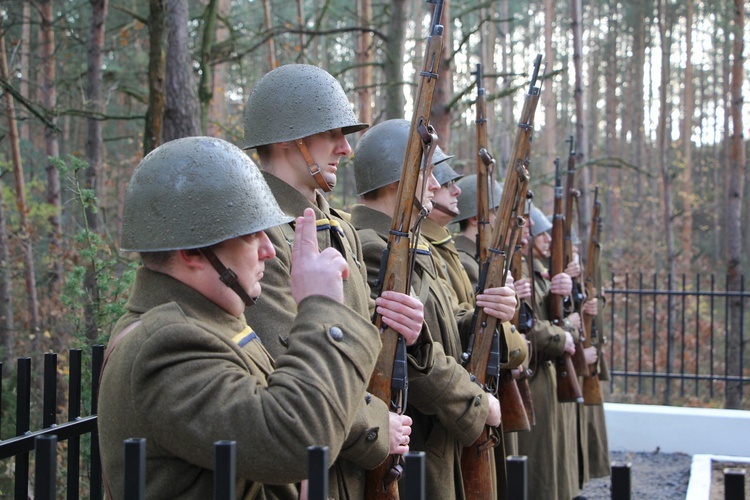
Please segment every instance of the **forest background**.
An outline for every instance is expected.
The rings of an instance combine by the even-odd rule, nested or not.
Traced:
[[[4,0],[0,5],[0,90],[3,104],[0,126],[0,344],[4,360],[51,351],[63,354],[71,347],[105,341],[124,304],[135,266],[134,256],[119,254],[123,193],[132,171],[147,152],[163,142],[184,136],[210,135],[243,145],[243,106],[255,82],[274,66],[304,62],[325,68],[340,80],[361,120],[374,124],[390,118],[410,118],[433,7],[423,0],[148,0]],[[536,54],[542,54],[545,68],[529,169],[536,204],[551,214],[555,157],[567,162],[570,136],[574,136],[579,197],[576,227],[586,246],[594,187],[598,187],[603,217],[602,273],[717,274],[731,291],[743,288],[742,273],[748,264],[750,196],[744,123],[750,123],[750,108],[742,97],[750,94],[750,67],[743,55],[748,3],[741,0],[653,0],[489,1],[444,0],[444,47],[432,117],[442,149],[455,156],[451,164],[466,174],[475,170],[475,64],[483,64],[491,154],[497,159],[499,180],[506,168]],[[356,202],[352,170],[344,163],[331,204],[346,208]],[[738,300],[731,310],[739,322],[748,307]]]

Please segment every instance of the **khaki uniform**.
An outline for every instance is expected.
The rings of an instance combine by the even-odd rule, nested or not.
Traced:
[[[474,288],[476,281],[472,284],[462,264],[451,234],[445,227],[428,218],[422,222],[421,234],[429,243],[435,255],[441,262],[443,271],[452,289],[455,293],[459,304],[468,308],[472,308],[474,304]]]
[[[370,312],[374,306],[366,280],[366,269],[362,260],[361,247],[356,232],[348,223],[334,214],[323,196],[318,193],[316,203],[312,203],[294,188],[266,171],[263,175],[283,211],[291,215],[300,216],[307,207],[313,208],[318,224],[318,245],[321,250],[330,247],[337,248],[346,259],[349,266],[350,276],[344,282],[344,301],[363,318],[371,319]],[[358,415],[345,442],[339,459],[331,469],[329,480],[329,492],[331,497],[339,499],[363,499],[365,484],[365,470],[375,468],[387,458],[390,449],[389,436],[389,415],[386,403],[377,398],[367,397],[363,394]],[[265,230],[276,251],[276,257],[266,261],[261,296],[255,305],[245,310],[247,318],[257,331],[267,349],[275,357],[283,354],[290,343],[288,328],[297,313],[297,308],[291,293],[291,254],[294,232],[291,223]]]
[[[123,492],[123,440],[136,437],[146,438],[146,485],[148,498],[211,498],[213,490],[214,441],[236,440],[236,498],[297,499],[297,483],[307,477],[307,446],[326,445],[333,460],[337,457],[352,424],[352,418],[360,404],[381,345],[374,327],[350,308],[324,297],[309,297],[299,305],[299,316],[286,325],[292,333],[288,354],[273,361],[243,317],[234,317],[193,289],[167,275],[141,268],[137,274],[134,289],[126,307],[128,311],[115,326],[112,339],[127,326],[137,323],[112,351],[103,373],[99,395],[99,436],[108,489],[116,500]]]
[[[459,332],[459,326],[470,326],[471,318],[469,311],[460,311],[423,239],[418,250],[411,284],[414,292],[424,304],[424,318],[434,342],[434,365],[429,375],[414,378],[410,375],[407,413],[413,418],[410,450],[426,452],[426,498],[455,499],[465,498],[461,476],[460,457],[463,448],[471,445],[479,437],[488,413],[488,401],[482,388],[470,380],[469,374],[459,363],[462,350]],[[386,247],[391,218],[384,213],[356,204],[351,212],[353,226],[359,231],[371,288],[378,278],[382,253]]]
[[[603,406],[591,406],[583,405],[586,425],[584,429],[587,436],[588,464],[588,470],[590,478],[606,477],[610,475],[610,461],[605,416]],[[592,337],[592,341],[596,344],[599,351],[599,357],[597,363],[597,367],[600,381],[609,381],[609,375],[605,354],[602,349],[606,341],[603,322],[605,302],[599,299],[599,313],[594,320],[596,331],[596,338]],[[601,297],[601,281],[600,270],[598,270],[595,281],[596,287]]]
[[[536,424],[529,433],[518,433],[519,454],[528,456],[529,500],[568,500],[578,494],[578,468],[576,419],[576,403],[558,403],[556,392],[556,374],[553,359],[563,354],[565,342],[564,330],[548,322],[548,301],[549,281],[541,275],[548,271],[539,260],[534,259],[534,299],[535,324],[531,333],[532,349],[534,356],[530,367],[534,372],[530,381]]]
[[[479,266],[476,257],[476,242],[464,236],[460,235],[454,238],[454,243],[458,252],[459,258],[468,277],[473,286],[479,281]]]

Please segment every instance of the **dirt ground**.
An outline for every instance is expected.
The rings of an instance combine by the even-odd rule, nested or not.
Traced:
[[[692,459],[690,455],[679,453],[657,453],[610,452],[611,462],[626,462],[631,464],[631,498],[636,499],[661,500],[685,499],[689,482]],[[592,479],[586,484],[580,494],[588,500],[611,500],[611,477]]]

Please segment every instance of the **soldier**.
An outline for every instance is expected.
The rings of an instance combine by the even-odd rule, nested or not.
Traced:
[[[259,298],[264,267],[275,252],[264,231],[292,219],[282,212],[256,166],[240,148],[216,138],[194,137],[170,141],[149,153],[135,170],[124,199],[122,250],[140,252],[141,262],[125,315],[115,324],[105,358],[99,398],[99,437],[109,498],[123,498],[123,440],[134,437],[146,437],[146,496],[150,498],[212,498],[214,441],[236,440],[237,498],[298,498],[298,484],[307,476],[307,446],[327,445],[332,458],[338,457],[354,414],[358,411],[381,346],[376,330],[359,314],[344,304],[344,280],[350,271],[345,260],[334,250],[317,251],[312,210],[298,219],[293,241],[294,271],[291,276],[291,292],[298,314],[286,325],[291,331],[288,353],[273,360],[245,321],[244,309]]]
[[[574,326],[575,317],[565,319],[563,327],[553,325],[547,318],[547,294],[570,295],[572,284],[570,276],[563,272],[550,279],[545,263],[550,256],[551,222],[532,204],[528,226],[533,240],[532,248],[533,264],[533,298],[531,281],[526,277],[514,283],[520,300],[533,300],[535,320],[531,333],[532,349],[531,369],[533,373],[530,383],[536,422],[530,433],[518,433],[519,454],[528,456],[529,474],[529,499],[567,500],[578,494],[578,467],[576,421],[576,403],[558,403],[556,392],[556,374],[553,359],[565,352],[573,354],[575,350]],[[527,230],[523,231],[522,244],[528,244]]]
[[[438,146],[434,154],[434,167],[433,174],[440,185],[440,189],[436,191],[432,201],[433,207],[422,226],[422,234],[431,246],[431,250],[440,261],[446,278],[457,298],[458,302],[467,308],[473,307],[474,287],[461,263],[458,252],[454,244],[452,236],[447,227],[458,214],[458,197],[462,193],[456,182],[461,176],[449,165],[448,161],[451,157],[444,154]]]
[[[500,422],[499,401],[471,380],[470,375],[460,364],[462,349],[460,331],[469,331],[473,311],[460,308],[441,272],[440,267],[425,240],[421,238],[417,241],[415,261],[411,282],[414,293],[424,302],[425,320],[434,341],[434,365],[430,373],[422,377],[410,378],[408,412],[413,416],[411,443],[413,449],[426,452],[426,498],[465,499],[459,456],[464,447],[472,445],[486,425],[498,426]],[[352,223],[360,233],[371,288],[375,286],[379,275],[381,258],[386,245],[397,197],[410,126],[406,120],[389,120],[374,127],[363,136],[356,148],[354,158],[355,182],[363,204],[352,207]],[[476,296],[476,303],[502,320],[512,318],[515,307],[515,294],[511,288],[484,290]],[[420,205],[429,210],[439,185],[433,175],[423,173],[429,177],[417,183],[426,186],[425,192],[418,194],[411,220],[417,220]]]
[[[478,233],[477,222],[477,183],[476,174],[472,174],[457,180],[457,186],[461,192],[458,198],[457,208],[458,214],[452,221],[459,224],[459,234],[454,237],[454,243],[459,254],[459,258],[474,288],[479,278],[479,264],[477,260],[478,251],[476,238]],[[490,215],[489,219],[490,225],[494,224],[495,211],[499,205],[502,194],[502,184],[493,181],[493,191],[489,197],[490,207]]]
[[[315,212],[319,248],[336,248],[345,257],[351,271],[344,285],[346,303],[366,318],[371,318],[375,305],[370,293],[359,238],[349,223],[329,205],[323,194],[332,190],[337,180],[336,172],[340,158],[351,154],[351,148],[345,136],[369,127],[358,121],[338,80],[319,67],[301,64],[291,64],[274,69],[258,81],[249,97],[244,111],[245,139],[244,149],[256,149],[264,177],[283,210],[291,214],[302,214],[307,207]],[[365,470],[377,467],[391,454],[407,452],[409,448],[400,439],[402,427],[410,425],[411,418],[390,412],[386,403],[369,395],[362,398],[362,406],[338,460],[331,469],[329,484],[331,497],[358,499],[364,496]],[[287,329],[298,309],[290,292],[291,252],[294,230],[291,224],[283,224],[266,232],[276,252],[276,258],[266,263],[263,299],[246,312],[249,321],[255,325],[266,347],[274,356],[284,352],[290,344]],[[418,300],[405,294],[387,292],[377,299],[378,312],[383,315],[383,322],[406,337],[407,345],[415,344],[422,330],[424,309]],[[425,370],[430,360],[412,358]]]

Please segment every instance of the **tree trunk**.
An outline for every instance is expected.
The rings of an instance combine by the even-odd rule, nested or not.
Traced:
[[[30,85],[32,67],[30,63],[31,43],[31,1],[23,1],[22,12],[22,19],[20,57],[20,66],[22,73],[19,83],[19,91],[20,95],[26,98],[30,97],[29,89]],[[30,138],[29,128],[31,124],[23,122],[26,112],[19,116],[22,122],[19,128],[19,136],[22,141],[28,141]]]
[[[536,153],[540,159],[537,169],[539,177],[554,179],[554,160],[559,154],[557,150],[557,130],[556,125],[558,121],[555,91],[551,82],[543,82],[541,99],[545,115],[545,124],[541,131],[540,144],[541,150]],[[554,0],[544,0],[544,59],[551,69],[556,60],[553,37],[553,31],[556,21]],[[552,213],[554,197],[553,187],[555,183],[545,183],[538,187],[534,203],[545,213]],[[567,135],[571,132],[571,127],[567,124],[562,124],[563,133]]]
[[[45,168],[46,174],[46,201],[52,208],[52,215],[48,217],[49,227],[48,235],[49,251],[49,258],[53,263],[49,271],[49,298],[56,297],[63,276],[62,257],[62,224],[61,220],[62,208],[59,172],[52,162],[47,159]],[[53,8],[51,0],[45,0],[38,5],[42,20],[41,26],[42,32],[42,46],[41,50],[43,79],[42,93],[43,97],[43,105],[46,111],[46,118],[50,124],[55,125],[56,121],[57,93],[56,89],[55,46],[53,26]],[[44,129],[46,158],[60,157],[57,132],[53,127],[49,126]]]
[[[373,102],[372,98],[373,90],[373,32],[363,31],[357,35],[357,44],[356,57],[358,70],[357,75],[358,116],[360,121],[366,123],[372,123],[372,108]],[[359,25],[364,29],[370,28],[371,24],[372,13],[371,0],[358,0],[358,9]]]
[[[167,0],[167,42],[165,80],[165,108],[163,128],[163,141],[167,142],[171,140],[198,135],[199,129],[196,118],[196,99],[192,68],[192,62],[188,49],[188,0]],[[207,121],[208,105],[201,107],[201,128],[205,132],[205,121]],[[202,66],[203,73],[208,73],[210,83],[211,68]]]
[[[669,121],[670,109],[668,99],[668,90],[670,74],[669,64],[661,64],[661,78],[659,90],[659,118],[657,131],[659,167],[661,176],[662,208],[664,232],[667,254],[667,270],[670,280],[675,278],[675,263],[676,259],[673,222],[672,179],[669,156],[669,140],[670,132]],[[671,25],[670,16],[665,0],[659,0],[658,7],[658,24],[661,48],[661,61],[669,61],[671,46]],[[671,326],[667,333],[668,337],[666,368],[667,374],[674,373],[676,368],[677,346],[677,334],[676,315],[670,294],[667,304],[668,324]],[[667,377],[664,404],[670,403],[672,381]]]
[[[87,107],[90,112],[96,114],[103,114],[105,109],[102,90],[102,83],[103,49],[105,32],[105,23],[108,11],[108,0],[90,0],[92,11],[90,34],[88,42],[87,87]],[[103,145],[102,122],[90,116],[87,120],[86,155],[88,163],[86,174],[85,187],[94,193],[97,199],[101,199],[101,191],[99,179],[103,163]],[[98,339],[99,331],[98,313],[100,300],[99,289],[96,278],[97,270],[93,262],[88,266],[84,280],[89,300],[84,306],[85,335],[89,341],[93,343]],[[86,206],[85,214],[87,230],[98,234],[102,233],[102,222],[98,211]]]
[[[692,0],[687,0],[686,26],[686,60],[684,94],[684,114],[682,131],[684,158],[684,182],[682,190],[683,206],[683,215],[681,236],[682,250],[682,261],[688,270],[692,260],[693,194],[693,167],[691,135],[692,135],[695,94],[693,79],[692,54],[692,29],[694,5]]]
[[[497,163],[499,178],[504,178],[510,159],[513,138],[515,137],[517,126],[513,116],[513,101],[510,97],[501,101],[500,112],[496,115],[500,118],[495,130],[499,140],[495,156]],[[504,94],[509,91],[511,85],[512,65],[512,58],[509,53],[510,35],[510,13],[509,0],[500,0],[498,9],[500,21],[499,27],[500,31],[499,38],[501,57],[499,64],[499,71],[503,76],[500,85],[500,92]]]
[[[214,41],[216,25],[216,21],[218,14],[218,0],[210,0],[204,13],[204,22],[200,62],[201,74],[198,91],[198,95],[200,103],[200,130],[206,133],[207,129],[208,112],[213,96],[214,89],[212,79],[211,61],[210,59]],[[189,57],[186,51],[184,57]]]
[[[439,76],[435,87],[430,122],[435,128],[440,146],[445,152],[449,152],[451,132],[451,114],[450,103],[452,99],[453,91],[452,46],[452,35],[450,11],[450,0],[444,0],[442,18],[439,22],[444,26],[441,59],[438,72]]]
[[[9,92],[3,92],[6,115],[8,119],[8,139],[10,146],[15,184],[16,199],[19,221],[19,228],[17,237],[23,252],[25,284],[28,297],[28,331],[32,339],[33,351],[40,352],[42,345],[39,315],[39,307],[36,289],[36,283],[33,250],[28,219],[29,209],[26,202],[25,188],[18,132],[13,99]],[[0,19],[0,79],[7,82],[9,78],[5,47],[5,30]]]
[[[388,36],[386,42],[386,52],[383,64],[384,68],[385,94],[385,119],[403,119],[405,106],[403,91],[404,82],[403,65],[404,46],[406,27],[405,0],[391,0],[391,14],[388,25]],[[424,34],[416,33],[417,38],[424,37]],[[422,59],[424,54],[417,54],[417,58]],[[418,22],[417,29],[421,26]]]
[[[218,63],[212,65],[212,78],[215,95],[217,92],[221,97],[217,99],[212,99],[209,107],[208,116],[205,133],[210,136],[221,136],[221,132],[227,121],[227,101],[224,96],[227,83],[227,73],[228,63]],[[216,43],[218,44],[229,39],[230,35],[226,22],[222,22],[216,26]],[[232,9],[231,0],[219,0],[219,16],[223,19],[231,19],[231,13]]]
[[[0,345],[3,355],[6,359],[15,359],[15,355],[13,334],[14,328],[13,308],[11,278],[9,244],[7,230],[1,179],[0,180]]]
[[[275,40],[273,36],[271,36],[272,25],[271,16],[271,6],[269,0],[262,0],[262,3],[264,15],[264,27],[268,37],[266,44],[267,48],[267,59],[268,71],[275,69],[277,65],[275,50]],[[215,0],[210,0],[208,9],[210,8],[210,4],[215,2]]]
[[[571,0],[571,25],[573,36],[573,56],[575,75],[575,84],[574,95],[576,123],[575,127],[576,147],[575,146],[577,171],[576,179],[581,194],[578,199],[578,234],[583,235],[589,234],[590,218],[590,211],[588,191],[590,187],[590,176],[588,168],[582,168],[588,158],[588,137],[586,131],[584,100],[583,89],[584,85],[583,78],[583,65],[582,61],[583,51],[583,31],[582,27],[583,15],[581,0]]]
[[[148,76],[149,82],[149,98],[144,135],[144,156],[163,143],[163,124],[165,108],[165,77],[166,55],[166,0],[149,0],[150,15],[149,20],[149,39],[150,43]]]
[[[604,49],[606,62],[605,73],[605,140],[604,155],[611,158],[619,155],[618,147],[617,126],[618,98],[617,100],[618,76],[617,41],[618,37],[618,10],[616,2],[609,3],[610,9],[608,13],[608,32]],[[621,170],[607,169],[606,177],[607,183],[611,188],[604,190],[604,205],[609,208],[609,234],[619,234],[619,210],[621,190]]]
[[[743,230],[742,203],[746,162],[743,134],[742,113],[743,98],[742,94],[743,62],[744,4],[743,0],[734,0],[734,18],[732,51],[733,55],[730,90],[731,98],[731,117],[732,131],[726,133],[730,143],[730,181],[727,196],[726,228],[728,291],[740,292],[742,286]],[[742,343],[742,328],[743,302],[740,296],[729,298],[730,322],[727,338],[728,348],[727,371],[730,376],[741,376],[742,359],[745,347]],[[739,381],[727,383],[726,408],[740,409],[742,396],[742,385]]]
[[[645,113],[646,105],[643,85],[646,48],[646,31],[645,22],[646,10],[645,5],[647,0],[637,0],[635,6],[636,12],[634,16],[633,35],[633,51],[632,66],[633,70],[632,81],[633,88],[632,117],[632,164],[639,168],[643,168],[645,161]],[[639,202],[635,204],[632,214],[633,220],[640,220],[640,214],[643,197],[642,180],[640,174],[634,174],[629,176],[634,181],[635,189],[635,197]]]

